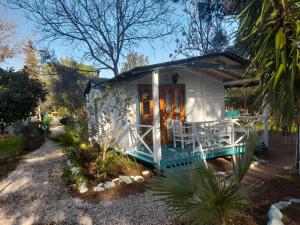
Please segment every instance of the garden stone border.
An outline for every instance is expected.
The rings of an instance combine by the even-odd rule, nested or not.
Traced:
[[[134,183],[132,182],[140,183],[144,182],[146,179],[150,177],[150,171],[146,170],[142,172],[142,174],[143,176],[140,175],[136,176],[131,176],[119,175],[118,178],[116,178],[111,181],[107,181],[104,183],[100,183],[93,187],[93,191],[96,192],[100,192],[104,191],[108,189],[114,188],[116,187],[116,183],[121,184],[119,183],[123,183],[127,185]]]
[[[268,212],[268,216],[269,220],[267,224],[268,225],[284,225],[283,221],[282,220],[283,216],[280,210],[287,208],[289,205],[294,204],[300,204],[300,199],[292,198],[288,201],[280,201],[271,205],[269,210]]]

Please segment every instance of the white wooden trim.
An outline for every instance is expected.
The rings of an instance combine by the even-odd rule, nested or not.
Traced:
[[[160,71],[156,70],[152,72],[152,84],[153,112],[153,144],[154,158],[154,162],[158,164],[158,166],[160,166],[161,154],[161,140],[160,121],[160,115],[159,96],[159,72]]]

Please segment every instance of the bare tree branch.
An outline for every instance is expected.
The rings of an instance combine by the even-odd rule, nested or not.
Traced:
[[[73,44],[82,43],[87,47],[81,51],[88,57],[93,59],[101,66],[113,71],[116,76],[119,72],[120,62],[130,49],[138,46],[140,42],[146,40],[150,41],[170,35],[176,30],[177,26],[172,20],[173,9],[171,1],[163,0],[158,1],[154,0],[53,0],[6,0],[13,6],[17,6],[27,11],[27,16],[36,23],[37,27],[45,39],[52,40],[63,39]]]

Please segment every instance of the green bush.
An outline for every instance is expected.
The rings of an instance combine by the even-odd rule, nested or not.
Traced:
[[[97,157],[95,163],[96,161],[96,174],[97,178],[104,179],[104,180],[108,178],[110,176],[114,176],[118,175],[118,171],[115,163],[116,153],[112,151],[108,152],[106,155],[106,157],[104,161],[101,156]]]
[[[214,171],[203,166],[200,168],[191,168],[186,170],[178,169],[164,178],[160,177],[155,178],[153,182],[153,191],[159,198],[157,199],[164,201],[168,209],[174,213],[180,221],[181,220],[184,224],[195,225],[202,225],[231,224],[230,219],[234,216],[242,216],[244,213],[246,208],[251,206],[250,195],[251,191],[257,186],[256,184],[244,185],[241,182],[251,163],[256,141],[256,135],[251,133],[246,152],[241,154],[236,158],[237,162],[234,166],[234,176],[227,179],[216,175]]]
[[[60,123],[63,125],[67,125],[72,122],[72,118],[68,116],[69,117],[64,117],[60,119]]]

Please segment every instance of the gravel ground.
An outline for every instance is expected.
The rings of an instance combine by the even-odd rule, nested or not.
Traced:
[[[82,224],[86,225],[95,224],[124,225],[138,225],[143,224],[150,225],[162,225],[171,224],[171,217],[157,201],[153,202],[154,198],[149,191],[147,192],[111,201],[107,201],[96,204],[82,201],[78,198],[72,197],[61,179],[62,170],[64,163],[64,158],[62,153],[56,145],[50,141],[46,141],[43,146],[22,160],[15,171],[11,172],[8,177],[0,182],[0,225],[47,224]]]

